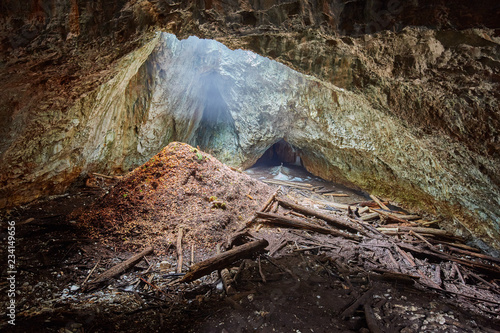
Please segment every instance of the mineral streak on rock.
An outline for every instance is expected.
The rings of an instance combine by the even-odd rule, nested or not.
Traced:
[[[181,140],[205,148],[230,165],[250,166],[270,145],[283,138],[298,149],[307,169],[325,178],[352,182],[371,191],[447,215],[448,227],[458,233],[469,233],[500,249],[500,139],[498,5],[496,1],[471,2],[461,1],[279,1],[224,3],[217,1],[194,2],[142,1],[60,1],[31,1],[25,7],[9,0],[2,5],[0,115],[3,126],[0,130],[0,207],[26,202],[41,195],[63,191],[80,175],[90,171],[123,172],[146,161],[172,140]],[[180,42],[171,34],[149,32],[160,29],[188,39]],[[209,40],[200,40],[189,35],[218,40],[235,51]],[[279,62],[274,62],[239,49],[251,50]]]

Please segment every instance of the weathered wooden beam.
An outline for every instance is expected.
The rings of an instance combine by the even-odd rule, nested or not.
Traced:
[[[286,227],[301,229],[309,230],[320,233],[324,234],[328,234],[358,241],[362,238],[358,236],[339,231],[334,229],[322,227],[311,223],[306,222],[296,219],[294,219],[276,214],[270,213],[265,213],[257,212],[257,216],[260,218],[265,219],[274,224]]]
[[[329,224],[338,228],[346,230],[353,232],[360,232],[361,234],[365,234],[364,230],[357,226],[353,224],[336,218],[332,216],[327,215],[294,203],[288,200],[281,198],[276,199],[280,205],[287,208],[297,211],[308,216],[313,216],[323,220]]]
[[[179,282],[190,282],[213,272],[213,271],[225,268],[238,260],[248,258],[253,254],[261,251],[270,244],[263,238],[262,240],[258,240],[239,246],[196,264],[192,266],[186,274]]]
[[[94,281],[90,282],[90,284],[95,285],[99,284],[122,273],[123,272],[134,266],[145,256],[153,252],[153,247],[149,246],[141,252],[135,255],[121,263],[114,266],[102,274]]]

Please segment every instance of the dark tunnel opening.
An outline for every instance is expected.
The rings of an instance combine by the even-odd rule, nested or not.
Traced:
[[[266,150],[266,151],[257,161],[253,166],[277,166],[282,164],[287,165],[292,165],[296,166],[303,167],[303,165],[300,157],[299,150],[287,142],[283,139],[281,139]]]

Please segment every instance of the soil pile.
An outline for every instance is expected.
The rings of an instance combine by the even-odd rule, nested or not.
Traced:
[[[134,170],[122,179],[100,200],[79,216],[79,221],[82,226],[89,229],[92,237],[100,238],[104,243],[120,248],[134,249],[150,243],[158,250],[163,249],[171,242],[175,242],[175,235],[181,226],[184,230],[184,240],[196,244],[197,248],[203,247],[213,250],[216,243],[226,240],[226,236],[243,226],[246,219],[262,205],[273,192],[272,188],[240,172],[234,170],[215,159],[214,157],[184,143],[172,142],[147,162]]]

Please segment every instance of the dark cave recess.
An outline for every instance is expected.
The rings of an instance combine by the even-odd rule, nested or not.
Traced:
[[[290,164],[303,167],[302,161],[300,157],[299,150],[293,146],[283,139],[281,139],[266,150],[266,151],[257,161],[253,166],[274,166],[282,164]]]

